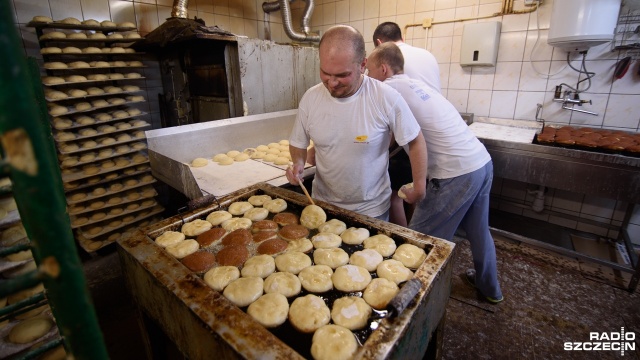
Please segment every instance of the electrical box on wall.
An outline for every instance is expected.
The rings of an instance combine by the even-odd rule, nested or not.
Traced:
[[[501,27],[501,22],[484,22],[480,23],[465,24],[463,30],[460,58],[460,66],[495,66],[497,58]]]

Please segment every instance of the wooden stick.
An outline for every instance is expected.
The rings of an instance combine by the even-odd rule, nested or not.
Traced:
[[[304,193],[309,200],[312,205],[316,205],[315,204],[313,200],[309,194],[306,188],[303,183],[303,181],[299,178],[297,178],[298,181]]]

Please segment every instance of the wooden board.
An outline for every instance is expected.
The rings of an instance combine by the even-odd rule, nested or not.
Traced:
[[[256,161],[250,159],[242,162],[234,162],[233,164],[224,166],[210,160],[205,167],[190,168],[195,179],[200,189],[216,196],[223,196],[242,188],[261,182],[265,182],[279,177],[284,176],[284,170],[267,164]]]

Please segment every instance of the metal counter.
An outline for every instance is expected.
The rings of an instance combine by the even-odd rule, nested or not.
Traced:
[[[290,208],[302,208],[309,203],[303,195],[265,184],[258,184],[233,193],[219,200],[217,204],[167,219],[150,227],[138,231],[131,238],[120,240],[118,248],[127,284],[142,311],[159,325],[185,356],[191,359],[205,359],[214,357],[220,359],[303,359],[302,355],[294,350],[291,346],[260,325],[247,314],[229,302],[224,296],[208,287],[202,279],[154,243],[153,239],[166,230],[179,231],[184,222],[204,218],[213,211],[227,208],[232,202],[245,200],[254,194],[266,194],[287,200]],[[316,201],[327,213],[327,219],[335,218],[344,221],[348,226],[365,227],[370,229],[371,234],[382,233],[391,237],[398,243],[410,243],[425,249],[427,257],[423,264],[415,271],[414,278],[420,280],[421,286],[416,295],[403,312],[395,318],[385,317],[356,353],[355,359],[399,359],[422,358],[432,334],[443,317],[451,288],[452,263],[451,259],[454,243],[422,234],[392,224],[344,210],[324,202]]]

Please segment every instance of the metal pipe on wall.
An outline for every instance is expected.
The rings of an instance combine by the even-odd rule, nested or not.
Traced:
[[[286,35],[293,40],[303,42],[320,42],[320,36],[316,35],[310,35],[310,19],[315,6],[314,0],[306,0],[305,8],[302,19],[302,28],[304,33],[296,32],[293,28],[292,24],[290,2],[293,0],[280,0],[272,2],[263,2],[262,7],[264,12],[269,13],[275,11],[280,10],[282,14],[283,25]]]

